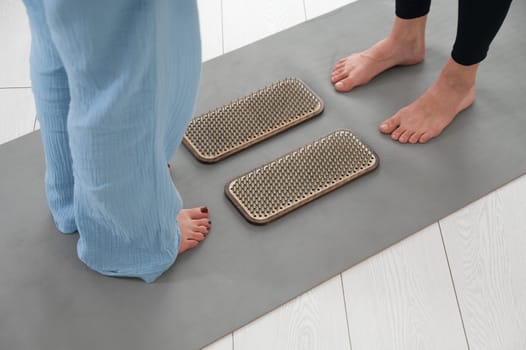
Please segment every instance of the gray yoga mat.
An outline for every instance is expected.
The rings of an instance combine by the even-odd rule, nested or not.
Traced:
[[[455,33],[457,1],[434,1],[428,29],[428,50],[425,62],[417,66],[394,69],[349,94],[336,94],[329,81],[332,65],[341,56],[367,47],[379,39],[390,29],[393,12],[393,1],[365,0],[216,59],[205,64],[197,114],[288,76],[300,77],[324,99],[327,106],[323,115],[215,165],[200,164],[182,147],[174,158],[176,182],[187,207],[205,204],[209,206],[214,226],[206,242],[195,250],[181,256],[173,268],[151,286],[137,280],[104,277],[87,269],[76,257],[76,235],[62,236],[54,228],[43,194],[44,165],[39,133],[34,133],[0,147],[0,349],[197,349],[232,331],[495,189],[526,172],[526,118],[524,114],[526,45],[526,2],[514,1],[508,18],[480,69],[477,100],[473,107],[460,115],[441,137],[425,145],[400,145],[377,132],[377,124],[419,96],[434,80],[448,58]],[[223,186],[228,180],[311,140],[338,128],[350,128],[374,149],[382,160],[376,171],[266,226],[255,226],[246,222],[223,194]]]

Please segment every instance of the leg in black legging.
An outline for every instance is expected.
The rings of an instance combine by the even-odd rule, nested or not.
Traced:
[[[397,17],[404,19],[412,19],[427,15],[430,9],[431,0],[396,0],[395,11]]]
[[[485,58],[490,44],[502,24],[510,5],[511,0],[459,0],[458,32],[452,55],[437,80],[423,95],[410,105],[403,108],[379,126],[381,133],[390,134],[392,139],[404,143],[425,143],[437,136],[453,121],[457,114],[471,105],[475,97],[475,80],[479,62]],[[425,29],[427,17],[430,7],[430,0],[396,0],[396,15],[393,27],[388,36],[367,50],[340,59],[334,67],[331,80],[336,90],[342,92],[350,91],[355,87],[366,84],[377,75],[394,66],[417,64],[423,60],[425,53]]]
[[[452,52],[452,58],[458,63],[464,65],[470,65],[479,63],[486,57],[490,44],[495,37],[503,22],[509,9],[512,0],[458,0],[458,20],[456,40]],[[430,9],[431,0],[396,0],[396,16],[402,19],[412,19],[427,15]]]
[[[459,0],[459,10],[458,31],[452,54],[437,80],[420,98],[385,121],[380,127],[380,131],[387,134],[391,134],[392,139],[404,143],[424,143],[437,136],[448,126],[461,111],[467,108],[473,103],[475,96],[475,82],[479,64],[486,56],[490,44],[502,24],[510,5],[511,0]]]
[[[486,57],[490,44],[495,37],[505,18],[511,4],[511,0],[459,0],[459,13],[456,40],[451,54],[453,59],[458,63],[464,65],[471,65],[479,63]]]
[[[419,63],[423,60],[425,53],[425,28],[430,0],[396,0],[396,17],[391,31],[387,37],[366,50],[341,59],[336,63],[331,76],[331,80],[336,90],[342,92],[347,92],[358,86],[366,84],[377,75],[392,67],[400,65],[411,65]]]

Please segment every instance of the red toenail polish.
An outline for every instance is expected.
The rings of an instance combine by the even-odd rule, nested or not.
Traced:
[[[208,208],[206,207],[201,207],[201,212],[204,213],[208,213]]]

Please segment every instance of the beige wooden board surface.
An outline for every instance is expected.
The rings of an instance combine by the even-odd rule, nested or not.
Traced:
[[[305,8],[306,15],[307,19],[311,19],[321,15],[332,11],[338,8],[353,2],[357,0],[304,0]]]
[[[22,0],[2,0],[0,3],[0,87],[30,87],[29,68],[30,34],[28,20]]]
[[[466,342],[438,226],[434,224],[343,273],[344,288],[352,347],[353,350],[415,350],[430,349],[467,350]]]
[[[501,188],[464,209],[440,221],[443,235],[468,339],[471,350],[513,350],[526,349],[526,175]]]
[[[234,349],[239,350],[305,350],[316,349],[323,350],[327,349],[350,350],[346,320],[342,287],[340,276],[339,275],[272,312],[234,332]]]
[[[303,0],[269,0],[265,1],[257,0],[223,0],[223,7],[224,49],[225,53],[253,42],[302,22],[305,20],[305,14]]]
[[[198,0],[198,4],[200,21],[202,52],[202,60],[205,61],[221,55],[223,51],[222,13],[222,0]]]
[[[233,334],[231,333],[215,342],[207,347],[203,348],[203,350],[232,350],[233,348]]]
[[[14,89],[0,89],[0,144],[4,143],[33,131],[35,120],[35,110],[32,93],[30,88],[16,88]]]

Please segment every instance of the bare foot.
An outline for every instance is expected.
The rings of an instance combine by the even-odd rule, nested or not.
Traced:
[[[331,80],[336,90],[342,92],[346,92],[351,90],[355,87],[366,84],[376,76],[389,68],[399,65],[412,65],[420,63],[424,59],[425,53],[425,30],[426,16],[414,19],[407,20],[396,18],[395,23],[391,32],[388,37],[363,52],[353,54],[338,61],[334,68],[331,76]]]
[[[475,81],[478,65],[462,66],[450,58],[437,80],[423,95],[410,105],[405,107],[380,125],[380,132],[391,135],[392,139],[404,143],[425,143],[437,136],[451,123],[458,113],[472,105],[475,98]]]
[[[200,208],[182,209],[177,216],[181,234],[181,240],[179,250],[179,254],[195,247],[202,241],[205,239],[211,227],[211,222],[209,218],[208,210],[205,206]]]

